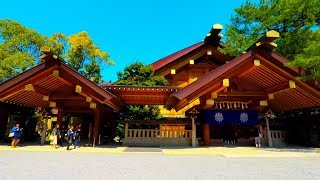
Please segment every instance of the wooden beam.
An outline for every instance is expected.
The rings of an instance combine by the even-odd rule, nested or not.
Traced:
[[[258,47],[263,47],[261,46],[265,44],[268,49],[268,45],[271,49],[272,48],[276,47],[276,44],[275,43],[271,43],[275,40],[280,37],[280,34],[276,31],[273,30],[266,32],[262,37],[249,47],[246,51],[248,51],[254,49]]]
[[[268,106],[268,101],[267,100],[263,100],[259,102],[260,104],[260,106]]]
[[[54,70],[52,74],[54,77],[59,77],[59,70]]]
[[[43,101],[49,101],[49,96],[43,96]]]
[[[291,80],[287,81],[286,81],[275,86],[269,88],[264,91],[267,92],[269,94],[273,94],[273,95],[287,90],[289,89],[296,88],[295,82]]]
[[[82,87],[80,85],[76,85],[75,90],[75,92],[80,93],[82,92]]]
[[[92,102],[92,97],[86,97],[86,102],[90,102],[88,103]]]
[[[26,91],[30,91],[40,94],[44,96],[48,96],[52,93],[50,91],[46,89],[36,85],[30,84],[26,84],[24,90]]]
[[[297,86],[300,88],[302,88],[309,94],[311,94],[317,98],[320,99],[320,91],[308,84],[307,83],[300,80],[295,79],[297,77],[292,74],[284,70],[283,68],[285,68],[284,66],[282,67],[278,66],[266,59],[262,56],[258,54],[256,54],[262,61],[263,59],[263,64],[264,66],[272,71],[277,72],[277,74],[287,79],[294,79],[296,85]]]
[[[19,89],[21,90],[18,90],[9,94],[8,94],[5,96],[1,98],[0,99],[2,101],[3,101],[10,98],[11,97],[12,97],[17,94],[25,90],[23,89]]]
[[[261,64],[260,60],[256,59],[254,61],[254,66],[260,66]]]
[[[92,109],[96,109],[97,105],[96,103],[90,103],[90,108]]]
[[[42,48],[41,46],[40,51],[44,53],[48,53],[52,51],[51,50],[49,47],[45,46],[43,47]]]
[[[265,97],[268,95],[264,92],[254,92],[256,91],[251,92],[247,91],[242,92],[236,91],[238,92],[222,92],[217,95],[220,96],[237,96],[241,97],[246,96],[253,97],[251,96],[256,96],[261,97],[259,96],[264,97]]]
[[[56,107],[56,102],[51,102],[50,100],[49,105],[49,107]]]
[[[53,95],[55,96],[50,96],[50,99],[53,100],[68,100],[83,101],[84,99],[84,97],[80,96],[69,96],[57,95]]]

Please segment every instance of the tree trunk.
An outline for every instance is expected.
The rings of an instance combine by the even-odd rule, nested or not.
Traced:
[[[47,127],[48,118],[46,116],[44,126],[42,132],[41,141],[41,145],[44,145],[46,137],[46,133]]]

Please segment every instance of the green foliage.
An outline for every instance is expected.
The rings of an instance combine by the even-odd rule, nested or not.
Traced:
[[[45,40],[44,36],[39,34],[33,30],[26,27],[17,22],[5,19],[6,20],[0,20],[0,82],[12,77],[30,68],[35,64],[39,62],[41,53],[40,52],[40,47],[44,45]]]
[[[112,65],[116,64],[113,61],[109,60],[109,54],[100,50],[100,48],[94,44],[91,38],[87,33],[87,32],[84,31],[77,34],[71,35],[68,39],[68,43],[70,47],[67,52],[68,59],[68,63],[83,75],[88,78],[97,83],[101,82],[101,67],[102,63],[104,63],[108,65]]]
[[[121,72],[117,72],[118,77],[118,81],[114,84],[121,85],[127,85],[146,86],[158,86],[165,85],[168,83],[166,79],[164,77],[156,76],[155,77],[154,72],[151,66],[147,66],[139,62],[130,65],[125,68],[123,73]]]
[[[118,72],[118,81],[114,84],[121,85],[125,85],[146,86],[158,86],[165,85],[169,82],[163,77],[154,75],[154,72],[151,66],[147,66],[139,62],[130,65],[125,68],[123,74],[122,72]],[[160,110],[158,106],[135,106],[131,105],[129,106],[128,106],[124,113],[125,119],[129,119],[142,120],[147,119],[157,119],[162,118],[159,116]]]
[[[65,52],[67,47],[68,39],[65,35],[61,33],[56,33],[58,34],[53,34],[51,37],[47,38],[45,45],[49,47],[50,47],[51,51],[55,54],[65,59],[67,58],[66,56],[66,52]]]
[[[290,62],[288,65],[290,66],[301,67],[311,73],[306,75],[305,76],[301,78],[305,80],[320,79],[320,30],[318,30],[314,35],[314,36],[310,42],[309,40],[307,47],[303,49],[303,52],[297,55],[294,61]]]
[[[40,109],[36,109],[38,110],[35,110],[33,117],[34,118],[37,120],[36,128],[35,131],[40,135],[41,135],[45,127],[45,123],[46,121],[43,115],[43,113]]]
[[[22,25],[18,22],[5,19],[6,20],[0,20],[0,83],[32,67],[40,62],[40,54],[41,56],[40,48],[43,46],[47,46],[57,55],[64,59],[75,69],[80,73],[89,79],[97,83],[101,82],[101,67],[106,64],[109,65],[114,65],[113,61],[109,60],[109,56],[107,52],[101,51],[99,47],[94,44],[90,36],[85,32],[81,32],[77,34],[73,34],[68,37],[61,33],[57,33],[49,37],[36,33],[37,32]]]
[[[133,120],[143,120],[147,119],[150,120],[159,119],[161,118],[160,114],[159,116],[160,110],[158,106],[146,106],[128,105],[123,118]]]
[[[246,50],[251,45],[261,37],[261,35],[270,30],[275,30],[280,32],[281,37],[276,42],[278,46],[275,51],[290,60],[290,61],[297,60],[297,63],[293,63],[290,65],[302,65],[302,59],[307,57],[313,59],[310,55],[303,53],[311,53],[313,48],[308,46],[314,46],[313,39],[315,35],[315,31],[319,29],[320,19],[320,0],[260,0],[260,2],[256,4],[248,1],[240,7],[235,9],[235,13],[231,19],[231,25],[227,26],[226,38],[227,44],[227,48],[224,49],[224,52],[234,56],[238,55]],[[317,66],[317,60],[313,60],[308,63],[316,63],[312,65]],[[316,71],[312,70],[311,73],[319,73]],[[312,76],[307,77],[312,79]]]

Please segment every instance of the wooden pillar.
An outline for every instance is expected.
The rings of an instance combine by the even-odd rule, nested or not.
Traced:
[[[204,135],[203,139],[204,137],[204,142],[205,146],[210,146],[210,131],[209,124],[203,124],[203,137]]]
[[[89,124],[88,137],[88,145],[92,145],[92,134],[93,124],[91,121]]]
[[[269,124],[269,118],[265,118],[266,120],[267,134],[268,141],[269,147],[272,147],[273,146],[272,141],[270,129]]]
[[[97,108],[94,111],[94,122],[93,127],[94,125],[93,130],[93,145],[97,144],[99,139],[101,119],[101,110]]]
[[[163,138],[161,137],[163,137],[162,132],[162,124],[160,124],[159,127],[159,137]]]
[[[0,128],[1,126],[0,131],[0,138],[1,140],[4,136],[6,131],[9,114],[9,112],[6,108],[5,110],[4,104],[2,107],[0,103]],[[10,126],[9,128],[11,128]]]
[[[128,123],[125,123],[125,138],[129,137],[128,136]]]
[[[62,121],[64,113],[63,115],[63,109],[58,108],[60,109],[58,109],[57,120],[57,125],[58,123],[61,128],[62,128]]]
[[[195,117],[190,118],[192,119],[192,147],[196,147],[197,146],[196,143],[196,128],[195,121]]]

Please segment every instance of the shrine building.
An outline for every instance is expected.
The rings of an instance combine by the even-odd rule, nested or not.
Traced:
[[[262,37],[238,57],[234,57],[224,54],[222,50],[226,45],[220,41],[222,25],[215,24],[202,41],[181,50],[155,62],[151,65],[156,75],[165,77],[170,83],[166,86],[147,87],[141,86],[114,85],[105,83],[97,84],[84,77],[72,68],[62,59],[51,52],[47,47],[41,48],[42,54],[42,63],[0,84],[0,127],[6,127],[10,119],[18,118],[20,122],[26,122],[27,117],[16,112],[17,107],[30,108],[40,108],[46,110],[51,116],[56,117],[56,124],[70,123],[67,117],[82,117],[82,122],[85,134],[92,134],[92,142],[98,144],[104,136],[112,137],[116,135],[113,132],[119,122],[125,125],[123,145],[134,146],[208,146],[229,144],[242,145],[248,145],[252,144],[251,133],[253,128],[259,128],[263,133],[263,144],[271,146],[285,144],[288,132],[282,129],[273,129],[274,125],[269,123],[269,119],[261,116],[284,111],[320,107],[320,81],[302,81],[296,77],[309,73],[300,68],[292,68],[285,65],[289,61],[272,51],[277,46],[273,41],[280,37],[279,33],[275,31],[266,32]],[[159,105],[163,120],[153,120],[141,119],[137,120],[119,119],[121,113],[127,105]],[[0,130],[1,138],[5,134],[4,130]]]

